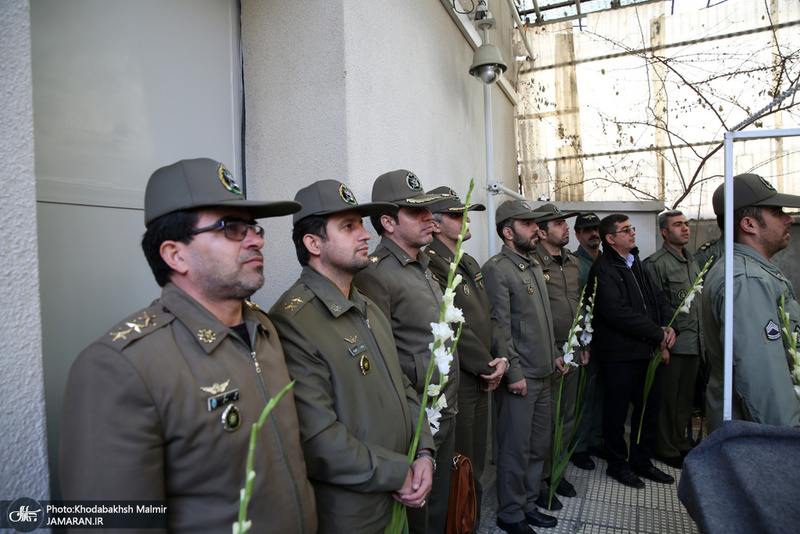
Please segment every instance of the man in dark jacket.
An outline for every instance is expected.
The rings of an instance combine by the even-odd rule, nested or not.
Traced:
[[[675,340],[675,330],[664,327],[671,316],[668,301],[652,281],[640,262],[635,242],[635,229],[625,214],[611,214],[600,221],[600,235],[605,252],[594,264],[589,275],[590,285],[586,291],[590,295],[592,280],[597,284],[594,321],[593,356],[600,361],[606,387],[606,393],[603,412],[603,434],[608,456],[608,475],[625,485],[638,488],[644,487],[644,483],[637,474],[657,482],[672,483],[674,478],[653,466],[654,440],[659,412],[660,386],[657,373],[646,402],[640,442],[636,443],[643,406],[645,377],[656,348],[663,349],[663,361],[668,362],[669,351]],[[634,406],[631,421],[631,443],[629,452],[624,436],[628,407],[631,402]]]

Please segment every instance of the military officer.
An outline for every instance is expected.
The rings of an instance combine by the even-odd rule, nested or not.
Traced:
[[[421,249],[433,240],[433,217],[429,207],[443,199],[445,194],[426,194],[417,176],[408,170],[395,170],[379,176],[373,184],[372,202],[389,202],[397,205],[398,209],[386,214],[371,216],[372,225],[381,237],[380,243],[369,259],[369,266],[357,274],[354,280],[356,287],[377,304],[390,321],[401,367],[420,397],[424,388],[426,372],[431,358],[430,344],[434,341],[430,323],[438,323],[443,294],[437,279],[428,267],[430,257]],[[449,469],[439,469],[434,474],[434,482],[426,506],[420,509],[409,509],[408,514],[411,531],[439,534],[445,531],[450,478]],[[450,465],[454,451],[459,365],[456,353],[442,390],[447,406],[442,409],[438,430],[434,433],[437,461],[443,465]],[[440,376],[436,369],[431,383],[440,384]]]
[[[62,493],[65,500],[167,501],[170,532],[215,533],[230,531],[239,514],[239,492],[244,485],[251,430],[268,402],[290,382],[277,333],[264,312],[244,301],[264,284],[262,249],[264,230],[254,219],[291,214],[301,208],[295,201],[248,201],[224,164],[206,158],[181,161],[154,171],[147,184],[144,203],[146,231],[141,245],[162,292],[160,299],[119,323],[80,354],[71,369],[64,397],[60,455]],[[248,516],[257,532],[313,534],[318,531],[313,490],[306,477],[306,467],[300,448],[298,420],[291,394],[280,399],[259,433],[253,468],[256,473]]]
[[[394,210],[398,207],[389,203],[358,204],[351,190],[338,180],[320,180],[300,190],[294,198],[304,209],[294,214],[293,238],[302,272],[296,283],[279,298],[269,313],[280,336],[290,375],[296,382],[293,390],[298,412],[303,451],[316,495],[320,533],[382,532],[392,517],[392,494],[407,507],[423,506],[433,480],[433,440],[425,419],[414,461],[410,466],[408,456],[420,411],[420,399],[400,368],[390,324],[379,308],[351,285],[354,274],[367,266],[369,234],[362,224],[362,217]]]
[[[655,442],[655,457],[672,467],[681,468],[685,457],[692,447],[686,432],[692,416],[695,387],[701,356],[704,352],[702,330],[700,319],[700,304],[696,298],[690,305],[688,313],[678,313],[674,322],[675,329],[680,333],[670,352],[669,362],[661,367],[661,404]],[[659,286],[669,300],[672,313],[676,312],[691,289],[700,272],[701,268],[686,248],[690,238],[690,228],[683,213],[678,210],[669,210],[658,215],[658,222],[663,240],[662,247],[642,262],[655,284]]]
[[[546,283],[553,324],[557,356],[555,360],[556,369],[550,376],[551,411],[552,425],[555,429],[559,394],[561,390],[561,405],[560,412],[563,418],[563,438],[561,451],[553,451],[555,434],[551,432],[551,454],[545,458],[543,478],[546,482],[536,504],[551,510],[560,508],[561,504],[555,496],[549,501],[549,487],[551,480],[552,458],[565,456],[569,447],[569,437],[572,433],[576,420],[575,410],[578,392],[579,370],[565,367],[563,347],[567,341],[573,320],[580,307],[581,283],[580,260],[565,248],[569,241],[569,226],[566,219],[577,216],[577,212],[564,213],[553,204],[544,204],[536,209],[548,214],[535,219],[539,240],[533,256],[541,266]],[[556,488],[556,494],[567,497],[575,497],[577,493],[573,485],[562,476]],[[577,347],[574,362],[584,364],[588,362],[589,354],[583,348]]]
[[[799,331],[800,309],[792,284],[770,260],[777,253],[788,245],[793,218],[783,211],[783,207],[800,208],[800,196],[779,193],[764,177],[753,174],[741,174],[733,178],[734,237],[733,266],[734,286],[733,290],[734,308],[733,337],[733,387],[732,418],[782,426],[800,427],[800,403],[795,393],[790,375],[792,364],[781,331],[783,325],[778,311],[782,296],[785,302],[784,307],[790,318],[790,331]],[[707,333],[705,337],[711,368],[707,395],[708,427],[710,432],[721,425],[723,413],[724,361],[724,261],[718,261],[705,277],[702,316]],[[724,185],[720,185],[713,194],[713,207],[720,224],[724,224]]]
[[[713,260],[711,266],[718,260],[721,258],[724,253],[724,231],[721,230],[721,235],[713,240],[708,241],[699,247],[697,251],[694,253],[694,257],[697,263],[702,267],[713,255]]]
[[[498,207],[496,212],[497,232],[504,244],[500,252],[483,265],[484,278],[492,305],[503,327],[511,365],[507,388],[497,388],[495,396],[498,407],[497,434],[498,447],[497,476],[498,515],[497,526],[510,534],[530,533],[529,525],[547,527],[557,526],[557,518],[539,512],[535,502],[539,496],[545,456],[548,452],[551,431],[550,392],[550,376],[555,369],[556,350],[548,294],[541,266],[531,255],[538,241],[538,227],[533,219],[548,213],[533,211],[525,201],[507,200]],[[523,378],[515,381],[521,369]]]
[[[582,418],[578,425],[576,436],[572,443],[574,450],[571,461],[576,467],[586,470],[591,470],[595,469],[595,463],[591,456],[606,458],[602,436],[602,408],[604,392],[604,383],[597,358],[590,358],[584,367],[585,375],[586,390],[583,397],[585,401]],[[586,286],[591,268],[594,263],[602,254],[599,227],[600,218],[594,213],[586,212],[578,215],[573,226],[579,246],[574,253],[580,260],[580,265],[582,286]]]
[[[459,409],[456,419],[455,450],[467,456],[472,462],[475,484],[479,525],[482,494],[481,479],[485,465],[489,419],[489,392],[494,391],[500,383],[508,366],[507,350],[502,327],[490,304],[479,263],[470,254],[464,253],[454,272],[462,276],[462,281],[455,293],[454,304],[462,310],[465,319],[458,345],[460,371],[458,397]],[[434,239],[426,249],[430,259],[429,267],[439,281],[444,292],[461,230],[464,211],[485,211],[486,207],[478,203],[471,203],[468,208],[460,200],[454,190],[444,186],[433,189],[429,193],[450,195],[448,199],[432,207],[434,221]],[[462,240],[467,241],[472,237],[468,228]]]

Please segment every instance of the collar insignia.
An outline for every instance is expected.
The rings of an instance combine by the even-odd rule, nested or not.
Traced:
[[[216,339],[216,334],[212,330],[208,329],[202,329],[198,331],[197,336],[199,340],[205,343],[213,343]]]

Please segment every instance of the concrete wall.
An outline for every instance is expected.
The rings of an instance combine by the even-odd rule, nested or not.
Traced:
[[[28,0],[0,0],[0,107],[2,114],[0,125],[0,158],[4,163],[0,179],[0,226],[3,232],[3,245],[0,249],[0,338],[0,390],[4,391],[0,421],[0,500],[24,497],[47,499],[49,485],[46,442],[39,287],[31,75],[30,10]]]
[[[403,167],[416,173],[426,189],[448,184],[465,197],[470,177],[476,180],[474,199],[485,204],[487,191],[481,188],[486,179],[483,85],[467,73],[474,51],[442,3],[419,0],[392,3],[357,0],[313,1],[300,4],[290,0],[263,2],[244,0],[242,4],[247,131],[245,138],[245,161],[250,196],[257,198],[291,198],[298,189],[318,179],[331,178],[347,182],[361,203],[370,201],[372,182],[382,173]],[[268,264],[273,271],[268,284],[253,299],[267,307],[294,281],[300,271],[291,242],[291,218],[265,222],[275,234]],[[515,190],[517,180],[513,104],[496,85],[492,89],[495,177]],[[485,214],[475,214],[472,227],[473,238],[465,247],[481,261],[487,259],[488,239]],[[489,34],[493,43],[510,43],[511,16],[506,3],[496,1],[490,6],[499,26]]]

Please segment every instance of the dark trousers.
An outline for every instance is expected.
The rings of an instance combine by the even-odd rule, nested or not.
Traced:
[[[455,417],[451,417],[441,421],[439,430],[434,436],[434,443],[437,449],[436,454],[437,468],[434,474],[432,487],[427,499],[427,505],[421,508],[408,508],[407,513],[409,525],[409,529],[412,534],[440,534],[445,532],[449,496],[452,460],[455,446]]]
[[[650,359],[616,362],[601,361],[601,369],[605,383],[605,394],[603,414],[603,435],[608,457],[608,470],[620,473],[630,468],[635,471],[644,469],[652,465],[651,460],[654,453],[654,443],[660,408],[660,375],[657,370],[646,404],[640,442],[636,444],[642,410],[645,380]],[[625,426],[630,404],[634,405],[631,420],[630,449],[625,440]]]

